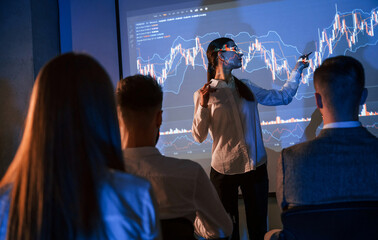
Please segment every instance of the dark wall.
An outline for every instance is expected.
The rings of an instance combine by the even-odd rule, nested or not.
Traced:
[[[60,12],[60,27],[62,52],[73,51],[88,53],[94,57],[102,64],[109,74],[112,80],[113,84],[116,84],[120,78],[118,51],[117,33],[116,0],[58,0]],[[125,2],[129,10],[138,10],[146,8],[153,8],[167,4],[182,4],[186,2],[192,2],[193,0],[183,0],[179,1],[175,0],[117,0],[120,2]],[[216,2],[229,1],[231,0],[194,0],[200,2]]]
[[[61,30],[62,52],[72,51],[88,53],[98,60],[102,64],[109,74],[114,84],[119,80],[119,70],[118,55],[117,38],[116,15],[115,0],[59,0]]]
[[[105,68],[109,74],[114,84],[118,81],[120,77],[118,55],[116,9],[116,0],[1,0],[0,5],[0,64],[0,177],[2,177],[14,156],[20,142],[30,94],[35,78],[42,66],[50,59],[60,53],[60,47],[62,53],[69,51],[85,52],[96,58]],[[130,6],[130,10],[135,10],[147,7],[156,7],[162,4],[169,4],[176,3],[176,0],[165,0],[161,1],[151,0],[134,1],[130,0],[118,0],[127,2]],[[183,0],[179,3],[193,1],[191,0]],[[201,3],[207,1],[196,0]]]
[[[0,39],[0,177],[2,177],[14,156],[21,139],[23,126],[27,110],[30,93],[36,76],[41,67],[51,58],[59,54],[58,8],[57,1],[52,0],[2,0],[0,3],[0,30],[1,34]]]

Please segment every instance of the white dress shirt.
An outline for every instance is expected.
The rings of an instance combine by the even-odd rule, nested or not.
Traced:
[[[203,108],[200,104],[200,89],[194,93],[194,103],[195,107],[192,128],[192,134],[195,140],[199,142],[205,141],[209,132],[213,140],[211,165],[217,172],[228,175],[244,173],[253,170],[267,162],[267,157],[263,142],[262,134],[257,104],[272,106],[289,104],[295,95],[298,88],[301,74],[299,71],[293,71],[281,90],[267,90],[260,87],[248,80],[240,80],[251,90],[254,95],[256,100],[252,102],[240,98],[232,79],[228,84],[225,81],[212,79],[210,86],[217,89],[215,92],[210,93],[208,108]]]
[[[345,121],[341,122],[335,122],[323,125],[323,129],[334,128],[345,128],[362,127],[361,122],[357,121]]]
[[[153,187],[158,204],[159,214],[161,219],[166,219],[182,217],[186,217],[194,223],[195,232],[199,235],[205,238],[216,238],[229,236],[232,232],[232,223],[230,218],[224,209],[216,191],[202,167],[197,163],[190,160],[179,159],[163,156],[156,147],[141,147],[139,148],[127,148],[123,150],[124,158],[127,172],[143,177],[149,180]]]

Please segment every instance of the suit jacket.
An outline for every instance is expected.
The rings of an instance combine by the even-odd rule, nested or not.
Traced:
[[[378,139],[363,127],[358,127],[354,128],[337,128],[323,129],[315,139],[282,150],[281,155],[277,167],[277,199],[279,206],[283,209],[301,205],[310,205],[352,201],[378,200]]]

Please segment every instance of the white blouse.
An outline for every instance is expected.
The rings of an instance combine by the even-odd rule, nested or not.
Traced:
[[[289,104],[297,91],[299,84],[301,72],[294,70],[285,84],[280,90],[267,90],[260,87],[248,80],[240,80],[247,85],[254,95],[256,100],[251,102],[240,97],[237,91],[233,80],[227,84],[225,81],[212,79],[210,86],[217,89],[211,93],[209,98],[208,107],[204,109],[200,104],[200,89],[194,93],[194,103],[195,107],[192,128],[192,135],[197,142],[204,142],[209,132],[213,140],[211,165],[217,172],[228,175],[244,173],[253,170],[267,162],[267,155],[264,147],[257,104],[272,106]]]

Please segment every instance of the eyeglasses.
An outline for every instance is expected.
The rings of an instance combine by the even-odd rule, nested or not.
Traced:
[[[242,51],[236,46],[229,47],[225,46],[222,47],[224,48],[216,48],[213,50],[218,51],[232,51],[238,54],[242,54]]]

